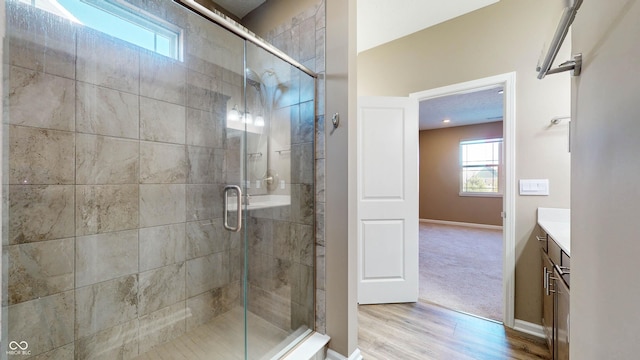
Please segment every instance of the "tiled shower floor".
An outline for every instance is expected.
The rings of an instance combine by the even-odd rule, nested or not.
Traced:
[[[152,348],[149,352],[142,354],[135,358],[139,360],[205,360],[222,359],[226,360],[243,359],[244,353],[243,349],[244,345],[243,320],[242,307],[237,307],[207,324],[200,326],[172,341]],[[287,340],[288,334],[283,330],[271,324],[253,313],[248,312],[249,342],[249,359],[268,359],[275,354],[274,348],[281,348],[280,344]]]

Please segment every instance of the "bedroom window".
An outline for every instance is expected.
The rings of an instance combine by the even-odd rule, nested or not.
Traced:
[[[493,139],[488,139],[464,141],[460,141],[460,166],[461,170],[460,183],[460,196],[502,196],[502,183],[501,179],[502,167],[502,150],[503,138],[495,138]]]

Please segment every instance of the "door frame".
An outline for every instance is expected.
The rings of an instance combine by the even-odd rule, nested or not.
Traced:
[[[418,102],[430,99],[451,95],[471,92],[491,87],[502,86],[504,90],[503,118],[504,162],[505,185],[503,197],[503,308],[503,325],[513,328],[515,324],[515,219],[516,176],[515,178],[516,132],[516,72],[511,72],[498,75],[417,92],[409,94],[410,98],[415,98]]]

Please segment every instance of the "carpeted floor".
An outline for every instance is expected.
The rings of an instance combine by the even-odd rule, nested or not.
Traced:
[[[438,304],[448,308],[499,321],[503,321],[502,306],[502,267],[503,263],[502,252],[502,231],[420,222],[420,299]]]

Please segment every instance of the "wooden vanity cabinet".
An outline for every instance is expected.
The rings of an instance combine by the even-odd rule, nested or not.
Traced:
[[[542,249],[543,277],[543,310],[542,325],[545,333],[548,346],[552,355],[554,352],[554,341],[553,343],[554,335],[554,302],[553,283],[551,279],[551,276],[553,272],[553,265],[546,253]]]
[[[558,272],[554,270],[555,285],[555,296],[556,300],[555,323],[554,329],[555,333],[554,342],[554,359],[559,360],[569,360],[569,334],[570,330],[569,325],[569,305],[570,299],[569,288]]]
[[[543,312],[542,323],[548,345],[554,360],[569,360],[569,287],[568,283],[569,279],[569,257],[548,234],[544,234],[538,237],[542,245],[541,252],[543,271],[542,275],[543,287]]]

